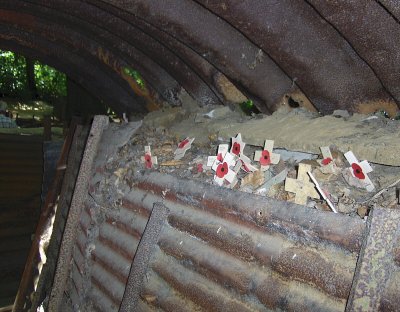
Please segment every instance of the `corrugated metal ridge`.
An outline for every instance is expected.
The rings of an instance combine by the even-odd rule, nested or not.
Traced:
[[[343,311],[349,295],[357,259],[366,227],[361,219],[316,210],[290,203],[218,187],[196,181],[183,179],[151,171],[137,172],[123,181],[115,181],[112,168],[97,160],[93,173],[88,197],[78,225],[69,284],[69,292],[73,306],[101,311],[118,311],[124,295],[132,262],[154,205],[161,202],[171,211],[160,233],[160,238],[151,255],[149,268],[144,279],[137,310],[142,311],[164,310],[169,311],[257,311],[278,310]]]
[[[164,290],[153,285],[167,284],[178,299],[172,300],[177,306],[182,298],[191,304],[201,306],[207,310],[219,307],[227,308],[225,300],[233,300],[238,296],[239,303],[228,306],[235,310],[245,310],[245,306],[250,305],[252,310],[259,310],[261,305],[274,309],[286,309],[302,307],[307,310],[311,307],[315,310],[343,310],[349,293],[356,263],[356,259],[365,226],[361,220],[315,211],[308,208],[211,186],[192,181],[183,180],[153,172],[135,176],[133,188],[122,201],[123,210],[130,208],[147,216],[155,202],[163,202],[171,211],[167,226],[162,233],[159,243],[159,249],[154,255],[152,271],[149,276],[156,276],[157,282],[148,280],[143,291],[144,298],[150,298],[150,306],[162,307],[168,303],[153,302]],[[219,295],[209,293],[196,284],[187,281],[190,276],[216,290]],[[140,233],[144,228],[145,220],[142,220],[140,228],[134,227]],[[153,295],[145,295],[148,288],[153,289]],[[187,288],[198,289],[190,294]]]
[[[265,230],[274,232],[276,231],[286,235],[294,235],[307,241],[311,240],[324,241],[335,244],[357,254],[360,249],[365,228],[365,224],[361,219],[348,217],[348,216],[315,210],[288,202],[279,201],[271,198],[255,196],[242,192],[233,192],[227,189],[212,186],[196,181],[179,179],[175,177],[154,172],[148,173],[135,175],[135,187],[158,195],[166,199],[179,202],[206,210],[217,216],[229,220],[233,219],[250,227],[257,227],[262,226]]]

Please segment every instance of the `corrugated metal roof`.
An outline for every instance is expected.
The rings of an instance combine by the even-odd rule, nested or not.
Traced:
[[[311,209],[307,207],[219,187],[152,171],[127,170],[122,179],[118,167],[117,152],[130,138],[124,134],[135,132],[135,126],[109,127],[100,142],[101,130],[98,134],[93,130],[105,126],[105,119],[96,119],[85,154],[83,174],[77,178],[81,186],[76,189],[67,223],[68,235],[64,235],[50,302],[52,310],[119,311],[135,309],[139,311],[222,311],[267,311],[271,310],[344,311],[350,295],[354,298],[360,278],[371,287],[372,298],[383,307],[395,307],[398,298],[394,292],[398,283],[399,252],[397,246],[397,224],[389,218],[393,214],[398,219],[397,212],[387,213],[377,211],[378,216],[372,223],[370,233],[364,221],[358,218]],[[365,261],[364,267],[368,268],[372,260],[384,254],[389,256],[372,277],[363,273],[354,279],[355,272],[362,272],[363,262],[356,264],[360,254]],[[383,241],[387,230],[392,241],[386,247]],[[162,218],[156,213],[161,206],[167,215]],[[381,279],[387,275],[385,268],[390,268],[390,279]],[[382,291],[374,286],[376,281],[383,285]]]
[[[396,115],[400,98],[398,79],[400,51],[399,28],[400,13],[394,1],[344,1],[340,2],[314,1],[266,1],[262,0],[240,1],[172,0],[166,2],[151,0],[124,1],[114,0],[101,1],[97,0],[68,2],[48,1],[3,0],[0,4],[0,46],[36,58],[61,70],[119,112],[142,112],[159,107],[162,99],[174,104],[180,103],[177,95],[182,87],[201,105],[229,103],[242,100],[244,95],[253,100],[259,109],[267,114],[276,110],[280,103],[291,96],[301,105],[309,101],[322,113],[330,113],[335,109],[347,109],[353,111],[371,112],[382,109]],[[140,71],[146,84],[146,89],[141,89],[129,73],[130,69]],[[237,97],[231,95],[239,94],[238,89],[244,94]]]
[[[73,271],[78,270],[90,279],[90,289],[87,299],[101,311],[118,311],[124,292],[134,254],[154,204],[161,201],[170,211],[167,224],[163,227],[157,247],[151,257],[151,264],[146,276],[141,295],[141,304],[150,310],[159,308],[163,309],[214,310],[250,311],[303,309],[317,311],[340,311],[344,309],[351,286],[364,227],[361,220],[310,210],[304,207],[222,189],[155,173],[135,176],[133,186],[127,195],[120,197],[116,206],[106,208],[107,204],[98,200],[100,193],[106,198],[111,195],[104,189],[99,188],[91,194],[97,201],[90,200],[81,218],[78,237],[75,247]],[[77,303],[88,304],[80,290],[82,274],[73,274],[72,280],[76,288]],[[109,173],[105,171],[101,179],[110,179]]]

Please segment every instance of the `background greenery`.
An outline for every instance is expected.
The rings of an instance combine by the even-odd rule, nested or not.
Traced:
[[[66,96],[67,92],[66,85],[66,75],[51,67],[40,63],[40,62],[27,59],[25,57],[10,51],[4,51],[0,50],[0,93],[5,97],[10,97],[23,100],[42,100],[50,102],[57,98]]]

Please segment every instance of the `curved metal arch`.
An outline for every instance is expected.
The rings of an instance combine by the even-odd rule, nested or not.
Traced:
[[[10,25],[0,24],[0,45],[5,46],[12,46],[28,55],[46,63],[64,72],[74,80],[100,99],[103,99],[119,113],[127,112],[132,106],[136,106],[138,110],[144,111],[144,100],[132,94],[128,94],[117,85],[113,81],[110,77],[98,69],[96,65],[92,65],[80,55],[61,47],[38,35],[34,35],[23,31]],[[120,105],[113,106],[117,98]]]
[[[53,11],[55,15],[64,14],[64,19],[74,19],[68,23],[76,23],[82,32],[88,32],[88,27],[92,27],[91,31],[98,29],[98,32],[103,32],[96,37],[105,39],[105,31],[112,35],[108,36],[107,40],[114,40],[111,44],[113,49],[118,49],[117,53],[121,55],[133,49],[141,54],[141,58],[145,59],[149,59],[156,63],[171,76],[196,99],[202,104],[221,104],[221,97],[216,95],[194,70],[186,63],[174,54],[174,52],[162,45],[151,37],[134,26],[122,21],[105,11],[101,11],[96,7],[92,7],[88,8],[86,4],[81,2],[75,2],[67,7],[63,6],[60,2],[55,1],[50,3],[42,3],[44,9],[34,14],[43,14],[43,11],[50,10],[48,15],[51,19]],[[125,42],[124,51],[120,50],[120,40]],[[122,33],[126,36],[123,38],[112,38],[112,36],[121,36]],[[31,7],[31,4],[24,1],[25,7]],[[104,30],[104,24],[108,26]],[[114,25],[118,25],[117,29]]]
[[[219,18],[191,0],[162,2],[156,1],[137,1],[124,3],[114,0],[101,1],[88,0],[92,3],[107,4],[124,13],[128,13],[163,31],[194,51],[216,67],[221,72],[233,81],[240,89],[259,98],[264,102],[261,111],[274,111],[277,103],[284,94],[295,89],[295,85],[287,75],[267,56],[255,45],[231,26]]]
[[[292,1],[286,0],[270,2],[261,0],[250,1],[229,1],[224,6],[219,2],[214,2],[202,0],[194,0],[228,22],[258,45],[272,57],[296,82],[301,89],[319,110],[324,113],[330,113],[335,109],[340,108],[354,110],[356,105],[363,102],[377,100],[394,100],[386,91],[375,74],[354,51],[352,46],[328,24],[304,1]]]

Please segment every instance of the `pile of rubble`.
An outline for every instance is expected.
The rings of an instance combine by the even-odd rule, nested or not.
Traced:
[[[366,217],[373,206],[378,205],[391,208],[396,206],[398,202],[395,185],[397,185],[396,177],[400,175],[400,167],[371,164],[367,161],[359,161],[351,150],[343,153],[335,145],[320,147],[320,153],[295,152],[281,148],[273,149],[274,142],[266,135],[263,146],[245,143],[246,138],[239,133],[229,139],[219,137],[217,133],[200,138],[179,136],[169,130],[178,125],[180,120],[170,120],[169,127],[158,126],[157,120],[154,124],[145,120],[141,127],[119,151],[116,167],[130,168],[134,170],[156,170],[160,172],[214,184],[219,187],[227,187],[236,190],[293,202],[315,209],[344,213],[353,216]],[[195,113],[194,120],[200,115]]]

